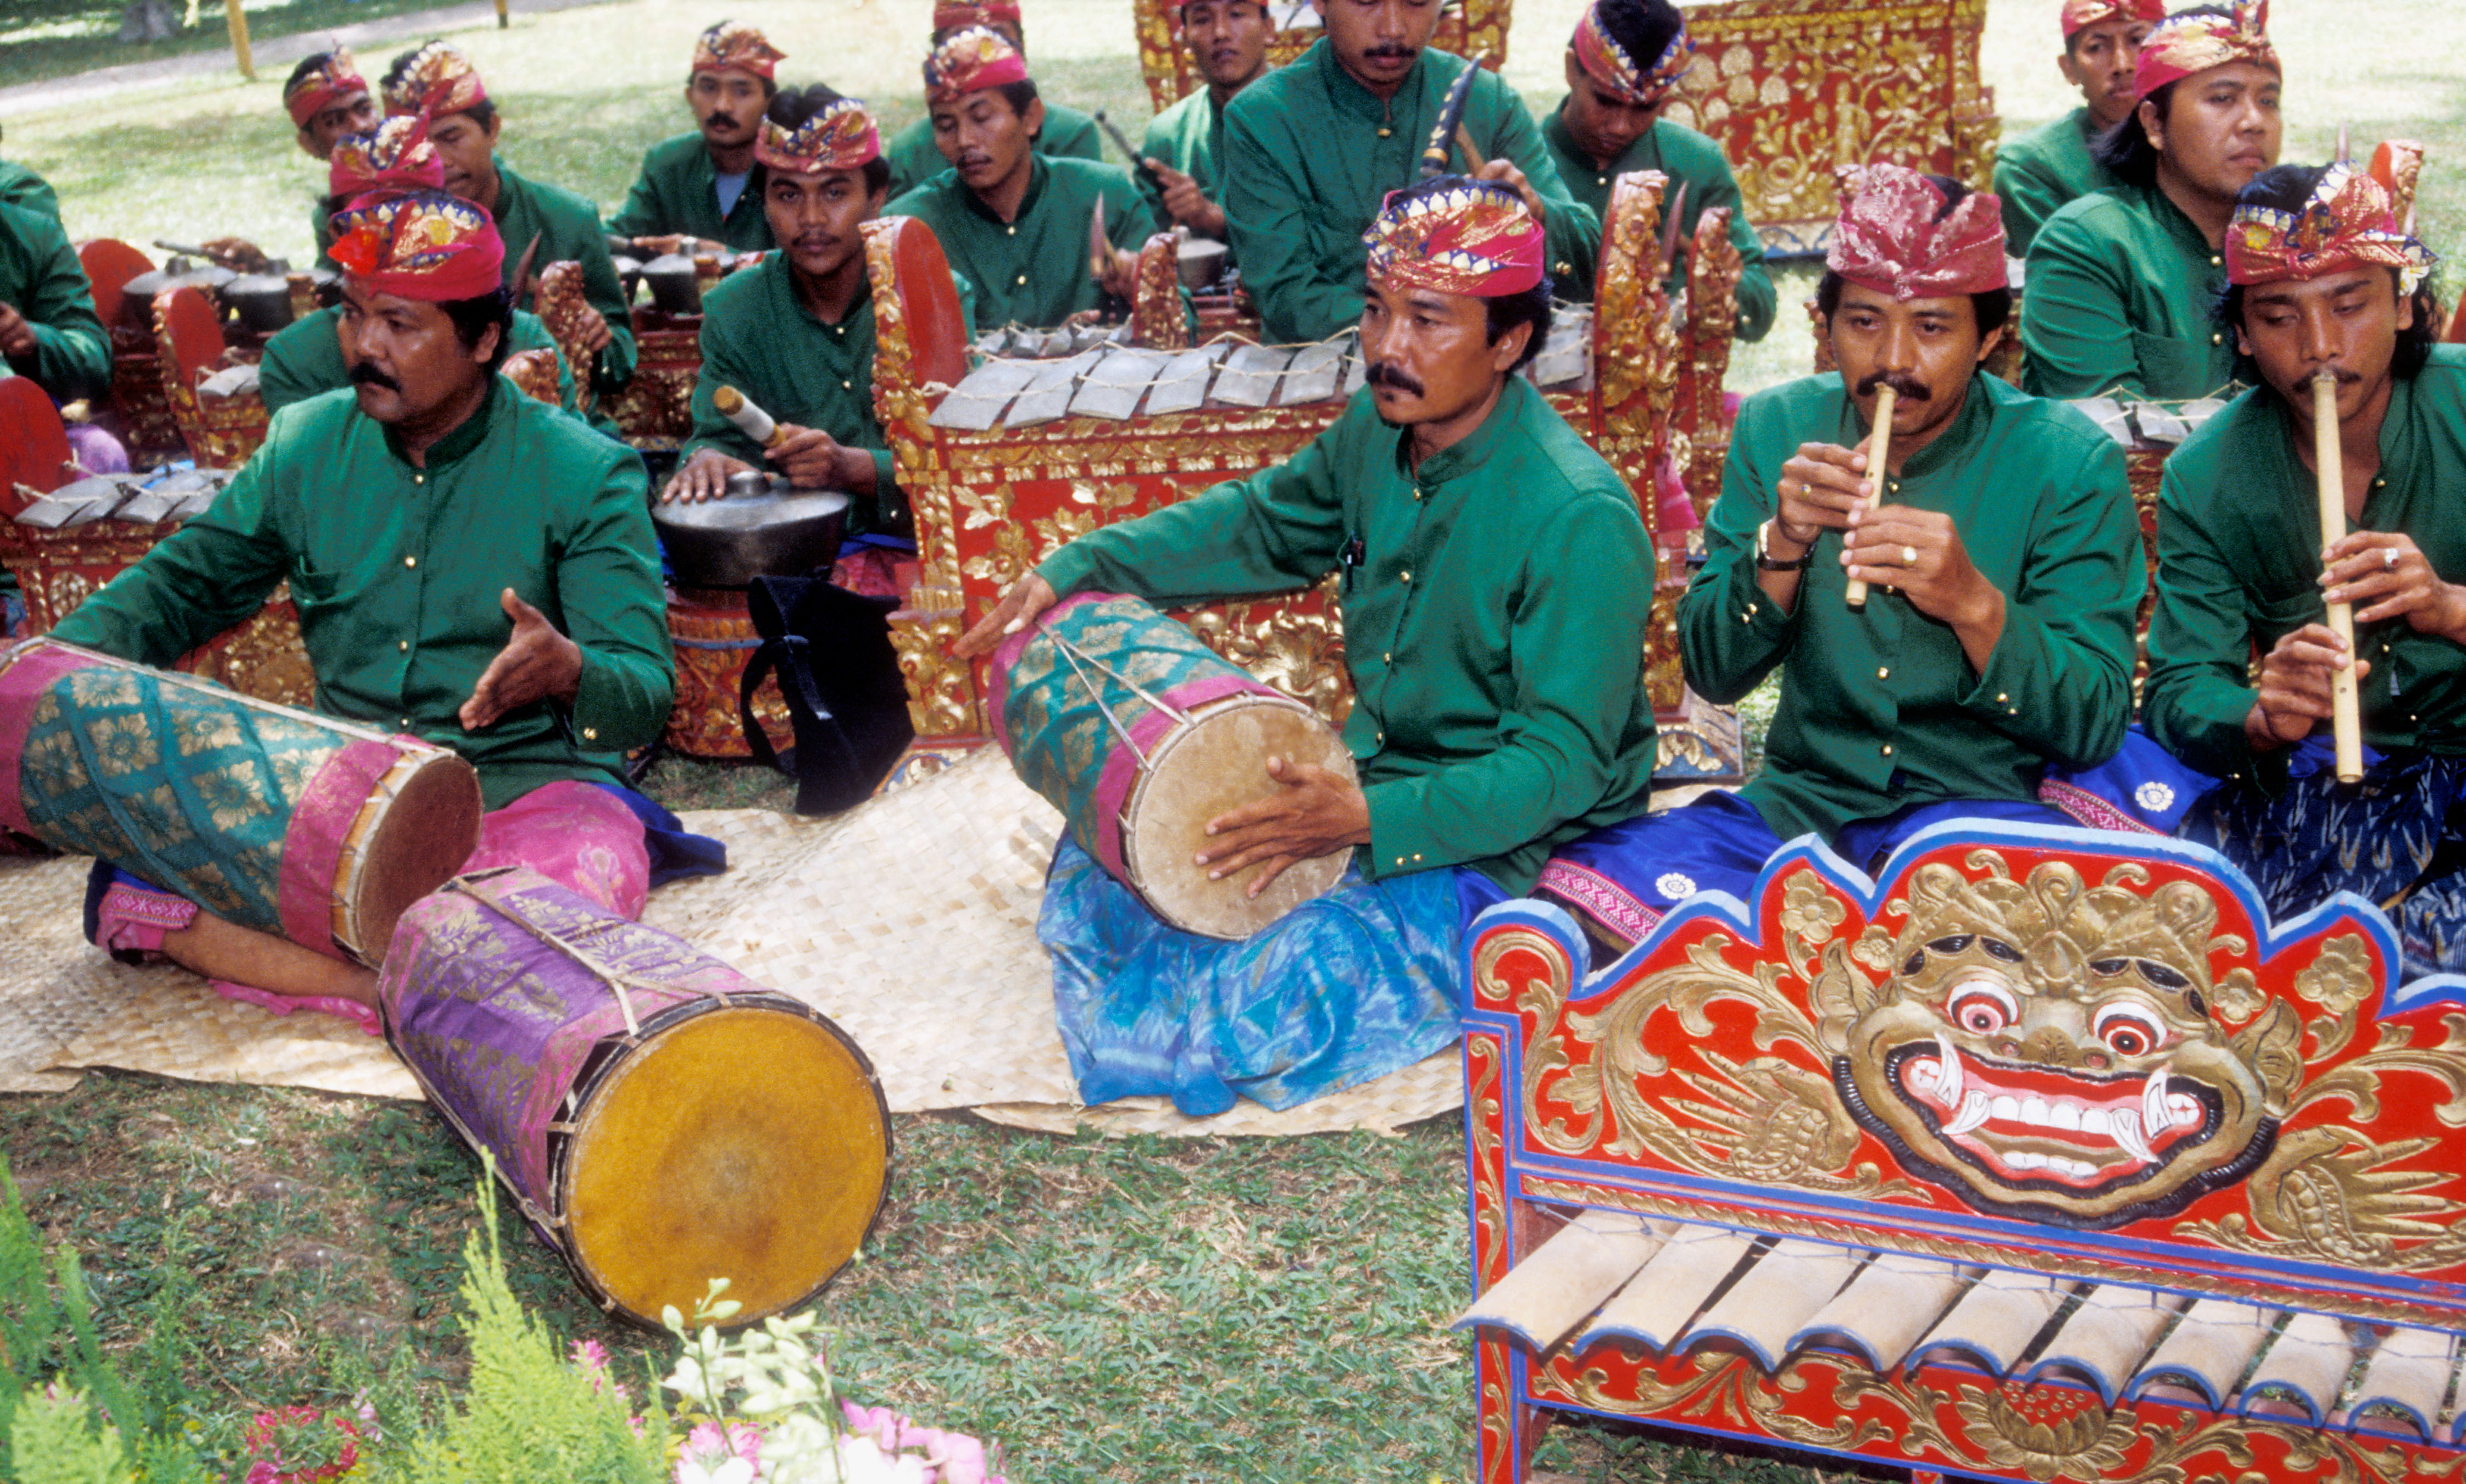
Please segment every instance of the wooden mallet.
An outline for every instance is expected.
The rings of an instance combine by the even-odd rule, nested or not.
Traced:
[[[789,436],[768,414],[732,386],[722,384],[713,390],[712,402],[714,409],[739,430],[765,449],[774,448]]]

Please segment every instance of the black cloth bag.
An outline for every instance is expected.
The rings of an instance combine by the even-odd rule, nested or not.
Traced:
[[[897,600],[853,594],[820,577],[762,576],[751,583],[748,605],[761,641],[747,666],[740,693],[740,719],[753,757],[799,779],[795,810],[801,815],[830,814],[849,808],[872,795],[914,737],[905,684],[889,636],[887,618]],[[776,753],[751,708],[756,686],[775,669],[794,724],[795,747]]]

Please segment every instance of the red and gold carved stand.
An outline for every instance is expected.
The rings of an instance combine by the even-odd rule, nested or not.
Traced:
[[[701,362],[699,348],[700,316],[669,316],[642,306],[632,314],[639,354],[636,371],[621,391],[605,397],[606,409],[631,445],[642,449],[674,449],[691,435],[691,399]]]
[[[700,757],[739,758],[751,756],[741,716],[742,681],[760,640],[743,590],[670,589],[666,600],[676,665],[675,699],[662,740],[677,752]],[[753,700],[754,713],[775,752],[794,746],[793,727],[775,674],[758,686]]]

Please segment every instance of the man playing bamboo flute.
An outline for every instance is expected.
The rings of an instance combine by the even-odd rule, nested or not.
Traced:
[[[1254,891],[1290,862],[1362,846],[1343,886],[1241,942],[1202,938],[1169,928],[1066,839],[1049,880],[1039,933],[1054,956],[1060,1025],[1086,1100],[1167,1092],[1186,1113],[1222,1112],[1237,1091],[1278,1108],[1406,1066],[1455,1040],[1461,930],[1478,908],[1527,890],[1553,843],[1646,808],[1656,745],[1648,697],[1639,682],[1654,562],[1631,493],[1514,370],[1536,353],[1550,316],[1541,226],[1509,187],[1445,175],[1399,193],[1374,226],[1360,329],[1370,380],[1336,423],[1286,463],[1068,544],[1016,585],[960,644],[978,655],[1070,593],[1118,589],[1159,602],[1292,590],[1340,573],[1346,660],[1356,699],[1343,731],[1361,782],[1273,759],[1271,797],[1219,817],[1199,864],[1229,877],[1262,865]]]
[[[2344,889],[2393,909],[2410,975],[2466,969],[2466,350],[2437,343],[2428,252],[2394,221],[2388,194],[2371,177],[2335,167],[2272,169],[2244,191],[2225,242],[2230,287],[2217,312],[2258,383],[2211,418],[2168,460],[2160,492],[2158,596],[2150,630],[2145,726],[2161,745],[2223,784],[2190,809],[2178,834],[2217,847],[2253,876],[2279,921]],[[2322,549],[2312,382],[2333,375],[2348,535]],[[2358,680],[2366,767],[2362,786],[2338,785],[2329,751],[2330,675],[2349,666]],[[2351,602],[2357,644],[2351,653],[2323,622],[2326,602]]]
[[[2074,408],[2019,393],[1980,368],[2005,332],[2009,301],[1997,200],[1942,178],[1883,165],[1852,173],[1817,300],[1840,371],[1774,387],[1745,399],[1706,537],[1709,555],[1678,607],[1685,675],[1698,694],[1731,704],[1778,668],[1782,682],[1762,772],[1737,795],[1722,794],[1571,843],[1543,870],[1541,888],[1580,911],[1600,936],[1624,947],[1698,888],[1741,896],[1782,841],[1812,832],[1864,869],[1922,825],[1964,815],[2055,823],[2071,821],[2035,798],[2045,767],[2102,762],[2120,746],[2129,715],[2134,618],[2146,579],[2120,449]],[[1884,387],[1896,393],[1885,468],[1869,466],[1873,413]],[[1846,601],[1851,578],[1872,585],[1862,611]]]
[[[696,130],[661,141],[647,151],[624,207],[607,223],[608,232],[660,252],[692,251],[695,243],[717,243],[736,252],[763,252],[774,246],[764,206],[763,172],[755,148],[768,105],[775,94],[775,67],[784,56],[756,27],[732,20],[715,24],[697,37],[684,96],[695,118]]]
[[[2134,91],[2140,48],[2151,25],[2163,17],[2163,0],[2065,0],[2059,18],[2065,46],[2057,62],[2068,83],[2081,91],[2084,104],[2029,134],[2005,138],[1999,146],[1993,181],[2000,201],[2009,252],[2025,258],[2038,231],[2054,212],[2076,198],[2124,184],[2094,156],[2097,140],[2129,118],[2138,102]]]

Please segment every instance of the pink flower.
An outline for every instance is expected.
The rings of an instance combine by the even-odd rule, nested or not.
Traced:
[[[886,1407],[863,1407],[849,1402],[841,1403],[850,1430],[874,1442],[885,1453],[913,1450],[924,1455],[926,1484],[1003,1484],[1001,1476],[989,1473],[985,1446],[972,1436],[917,1426],[905,1416]]]
[[[571,1360],[589,1372],[603,1373],[607,1370],[610,1360],[609,1353],[601,1342],[592,1339],[576,1339],[571,1343]]]

